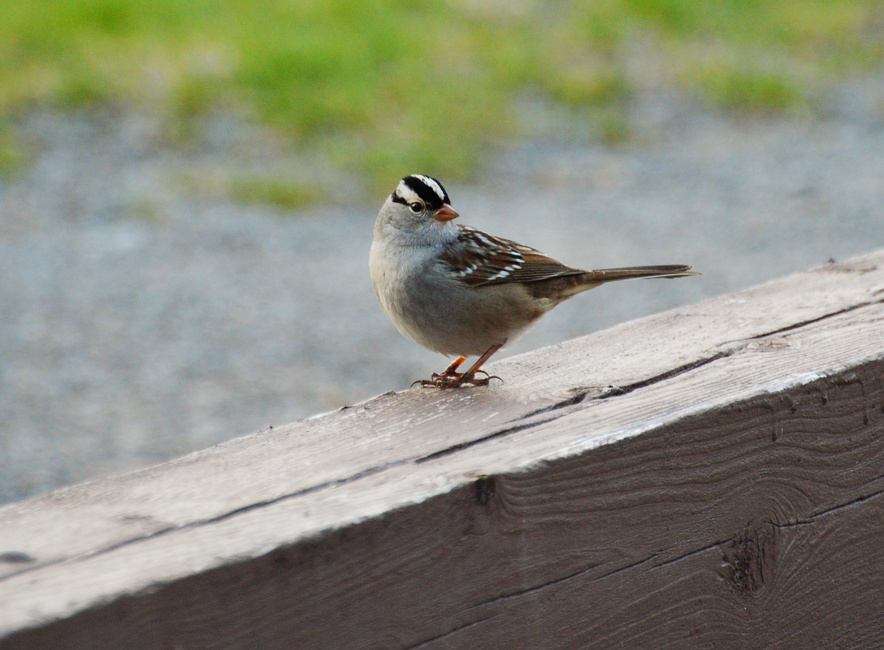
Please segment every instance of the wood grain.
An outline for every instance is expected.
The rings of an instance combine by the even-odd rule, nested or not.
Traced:
[[[509,359],[488,367],[507,381],[486,389],[404,391],[299,423],[257,433],[141,472],[95,481],[0,509],[0,647],[499,647],[504,644],[537,647],[877,647],[884,642],[884,426],[884,250]]]

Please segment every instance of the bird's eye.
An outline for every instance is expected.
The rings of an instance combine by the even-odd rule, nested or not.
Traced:
[[[424,205],[420,202],[415,201],[407,205],[413,213],[419,213],[423,211]]]

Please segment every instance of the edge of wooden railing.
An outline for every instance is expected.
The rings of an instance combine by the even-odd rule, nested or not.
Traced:
[[[412,388],[286,426],[261,431],[155,467],[78,485],[0,509],[0,647],[421,647],[529,645],[534,647],[642,645],[825,645],[826,640],[872,645],[884,642],[884,524],[884,249],[629,323],[488,366],[505,383],[453,391]]]

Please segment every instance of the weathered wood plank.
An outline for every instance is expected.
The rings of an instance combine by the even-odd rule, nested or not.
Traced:
[[[242,646],[489,646],[517,639],[537,645],[685,644],[793,645],[814,638],[884,644],[884,625],[870,614],[884,608],[884,516],[884,250],[632,323],[579,340],[494,364],[507,383],[487,389],[442,392],[418,389],[387,395],[343,411],[247,437],[148,470],[78,486],[0,509],[0,551],[25,553],[36,561],[0,563],[0,637],[3,647],[68,646],[73,639],[108,644]]]

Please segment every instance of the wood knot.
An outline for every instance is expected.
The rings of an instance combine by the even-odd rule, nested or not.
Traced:
[[[477,479],[474,484],[475,492],[475,500],[477,504],[485,506],[489,503],[496,493],[496,479],[492,476],[484,476]]]
[[[744,596],[754,596],[772,576],[775,557],[774,527],[768,523],[757,528],[740,533],[725,547],[723,557],[723,576],[735,592]]]

